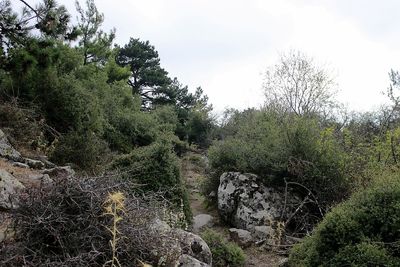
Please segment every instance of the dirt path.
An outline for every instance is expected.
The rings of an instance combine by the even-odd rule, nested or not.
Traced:
[[[206,179],[205,170],[206,166],[205,157],[200,154],[192,153],[188,153],[182,160],[182,172],[189,194],[190,205],[194,216],[201,214],[208,214],[214,217],[215,221],[214,225],[211,228],[215,231],[220,233],[228,239],[229,239],[229,227],[219,222],[218,212],[215,209],[206,207],[204,196],[201,195],[200,190],[202,182]],[[246,255],[246,261],[245,266],[260,267],[277,267],[284,258],[271,252],[267,251],[261,247],[251,247],[243,249]]]

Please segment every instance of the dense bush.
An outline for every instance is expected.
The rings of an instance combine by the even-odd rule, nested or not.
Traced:
[[[302,117],[287,115],[283,116],[278,113],[266,110],[252,110],[234,115],[226,125],[230,128],[232,123],[236,126],[236,131],[229,130],[224,132],[232,135],[226,135],[223,140],[216,142],[209,150],[209,155],[212,179],[209,183],[208,190],[216,190],[219,182],[219,176],[226,171],[234,171],[255,173],[262,177],[266,183],[284,186],[284,179],[301,184],[310,190],[318,199],[320,204],[325,208],[342,199],[347,195],[350,187],[346,175],[346,162],[348,158],[341,147],[335,135],[335,127],[323,127],[317,118],[309,117]],[[296,188],[302,195],[310,193],[302,187]]]
[[[312,235],[293,249],[290,256],[290,266],[400,266],[400,187],[399,176],[397,174],[390,178],[382,179],[375,185],[371,188],[357,193],[347,201],[341,204],[332,210],[317,227]]]
[[[56,143],[54,151],[50,155],[50,159],[56,163],[61,164],[72,164],[84,170],[93,171],[98,171],[104,169],[104,165],[109,160],[107,144],[93,132],[76,132],[74,131],[62,136]]]
[[[212,255],[213,262],[213,266],[218,267],[227,267],[225,266],[237,267],[244,266],[245,260],[245,255],[241,248],[236,244],[231,242],[225,241],[222,235],[210,229],[208,229],[202,232],[201,236],[208,245],[211,251]]]
[[[173,202],[178,207],[183,206],[184,211],[187,221],[191,221],[192,218],[188,198],[187,192],[181,177],[179,163],[177,156],[174,153],[171,141],[167,140],[160,140],[148,146],[135,149],[128,155],[122,156],[115,160],[112,167],[120,170],[124,175],[125,179],[137,181],[141,186],[137,189],[145,192],[150,191],[156,192],[160,191],[164,192],[166,198]]]

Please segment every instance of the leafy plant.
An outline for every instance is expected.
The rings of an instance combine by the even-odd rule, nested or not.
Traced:
[[[236,244],[231,242],[225,241],[222,235],[210,229],[207,229],[201,233],[201,236],[208,245],[211,251],[213,258],[213,266],[220,267],[227,267],[225,266],[237,267],[244,266],[245,260],[245,255],[241,248]]]

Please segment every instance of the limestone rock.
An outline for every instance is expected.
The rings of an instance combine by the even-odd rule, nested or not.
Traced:
[[[24,161],[30,168],[37,169],[43,169],[45,166],[45,164],[41,161],[28,158],[25,158]]]
[[[253,238],[252,237],[251,232],[241,229],[232,228],[230,229],[229,230],[230,237],[234,242],[238,243],[241,247],[246,247],[250,246],[253,242]]]
[[[183,253],[195,258],[196,259],[202,262],[207,264],[211,264],[212,262],[212,255],[210,250],[208,246],[203,239],[199,236],[189,232],[179,229],[175,229],[174,233],[175,233],[178,238],[180,242]]]
[[[16,150],[13,147],[8,140],[6,136],[2,130],[0,128],[0,157],[1,157],[14,161],[22,161],[23,163],[23,159],[20,153]]]
[[[39,182],[41,184],[49,184],[53,183],[53,181],[49,176],[48,174],[31,174],[27,177],[33,182]]]
[[[210,227],[214,224],[214,219],[211,215],[207,214],[198,214],[200,215],[196,215],[193,219],[193,231],[194,233],[198,233],[205,228]]]
[[[24,188],[24,187],[15,177],[6,171],[4,170],[0,170],[0,209],[10,209],[15,208],[17,207],[17,203],[16,198],[12,197],[20,190]]]
[[[265,226],[256,226],[254,227],[254,231],[252,235],[256,241],[265,240],[272,238],[275,232],[273,228],[271,226],[267,226],[263,225]]]
[[[66,166],[62,167],[57,167],[49,169],[46,169],[42,171],[43,174],[47,174],[51,177],[49,178],[56,177],[63,177],[67,178],[71,177],[75,175],[75,171],[69,166]]]
[[[298,197],[289,192],[285,203],[285,195],[277,189],[264,186],[259,177],[253,174],[244,174],[237,172],[228,172],[221,175],[220,180],[220,184],[218,190],[218,210],[222,219],[236,228],[247,230],[251,232],[257,240],[261,237],[274,236],[274,230],[271,226],[275,222],[286,219],[283,215],[291,214],[301,201]]]
[[[184,254],[182,255],[181,255],[178,261],[175,266],[176,267],[211,267],[211,265],[205,263],[200,261],[189,255],[185,254]]]
[[[166,242],[164,242],[152,252],[156,258],[161,252],[161,256],[165,258],[168,266],[211,266],[212,260],[212,255],[208,246],[201,237],[181,229],[174,229],[160,219],[156,219],[149,224],[149,229],[158,236],[165,238]],[[172,264],[170,261],[171,257],[175,257]],[[191,264],[201,264],[199,265],[189,265]]]
[[[19,162],[13,162],[12,165],[16,167],[23,168],[29,168],[29,166],[27,164]]]

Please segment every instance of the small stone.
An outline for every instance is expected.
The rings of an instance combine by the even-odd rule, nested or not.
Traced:
[[[230,229],[229,230],[230,238],[235,242],[239,244],[240,246],[245,247],[249,247],[253,242],[253,240],[250,232],[246,230],[240,229],[232,228]]]
[[[48,174],[31,174],[28,176],[30,180],[37,181],[38,181],[43,184],[49,184],[53,183],[53,181]]]
[[[21,168],[29,168],[29,166],[27,164],[19,162],[13,162],[12,165],[13,166]]]
[[[69,166],[66,166],[62,167],[57,167],[49,169],[46,169],[42,171],[43,174],[47,174],[51,177],[64,177],[68,178],[73,176],[75,175],[75,171]]]
[[[43,169],[45,166],[46,165],[42,162],[38,160],[28,159],[30,158],[25,158],[25,163],[30,167],[36,169]]]
[[[288,258],[284,258],[280,260],[278,264],[279,267],[285,267],[289,266],[289,260]]]
[[[200,261],[189,255],[185,254],[181,255],[176,264],[175,267],[210,267],[211,265],[205,263]]]
[[[193,219],[193,232],[197,233],[204,229],[204,228],[211,227],[214,223],[214,219],[211,215],[205,214],[198,214],[200,215],[196,215]]]
[[[275,231],[274,230],[271,226],[255,226],[254,229],[253,236],[257,241],[261,240],[268,239],[273,236],[274,236]]]

